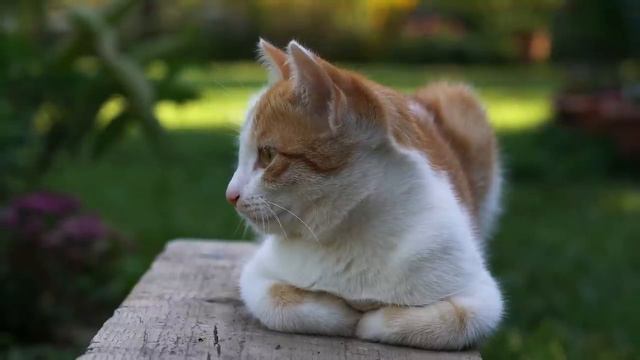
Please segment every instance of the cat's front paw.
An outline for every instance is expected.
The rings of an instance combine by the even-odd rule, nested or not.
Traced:
[[[380,309],[372,311],[363,314],[358,323],[356,329],[355,334],[358,338],[370,341],[377,342],[383,341],[386,333],[385,317],[383,309]]]
[[[353,336],[357,322],[360,318],[360,313],[348,306],[344,300],[328,293],[307,291],[287,284],[275,283],[269,288],[266,302],[250,308],[266,327],[277,331],[338,336]]]

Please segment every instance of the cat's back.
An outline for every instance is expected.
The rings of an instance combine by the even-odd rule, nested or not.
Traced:
[[[473,213],[480,232],[484,238],[489,232],[499,207],[499,202],[501,182],[497,143],[494,132],[487,119],[485,110],[477,96],[468,85],[444,82],[436,82],[419,89],[412,98],[430,113],[434,124],[449,150],[455,158],[455,164],[449,165],[455,181],[466,183],[456,187],[465,189],[469,194],[458,194],[461,199],[466,200]],[[422,131],[433,130],[423,126]]]

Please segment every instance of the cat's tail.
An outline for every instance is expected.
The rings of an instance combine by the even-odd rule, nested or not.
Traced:
[[[469,181],[474,200],[473,209],[480,236],[483,240],[490,235],[496,218],[499,213],[502,183],[501,168],[496,138],[493,130],[487,119],[486,112],[475,92],[468,85],[448,82],[436,82],[419,89],[413,97],[434,115],[435,121],[442,134],[458,157]]]

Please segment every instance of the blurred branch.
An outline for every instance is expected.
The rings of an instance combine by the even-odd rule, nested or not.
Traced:
[[[116,25],[124,19],[127,15],[131,13],[134,9],[140,2],[140,0],[116,0],[108,4],[102,11],[102,17],[106,23],[112,26]]]
[[[158,155],[166,155],[164,131],[154,112],[157,97],[179,100],[195,96],[194,92],[175,82],[176,63],[171,65],[169,76],[152,81],[146,77],[143,66],[159,58],[168,57],[187,43],[185,36],[153,37],[139,44],[128,54],[121,49],[117,31],[128,16],[138,9],[139,0],[118,0],[99,10],[79,7],[69,9],[67,18],[70,29],[65,36],[49,43],[25,40],[22,35],[0,34],[0,48],[8,51],[9,56],[0,60],[2,67],[12,71],[0,72],[0,91],[12,89],[3,95],[6,111],[0,110],[0,121],[15,122],[22,118],[26,125],[21,130],[39,141],[18,145],[0,137],[0,148],[9,150],[22,147],[29,148],[30,158],[23,163],[22,182],[28,187],[36,184],[40,176],[47,171],[62,149],[74,153],[82,149],[82,144],[93,141],[93,156],[99,156],[118,139],[123,137],[130,126],[139,125]],[[104,124],[98,121],[98,115],[109,100],[120,96],[125,108]],[[0,180],[0,193],[8,191],[10,187],[3,176]],[[3,166],[14,174],[20,173],[15,167]],[[45,0],[29,0],[29,4],[44,4]],[[34,11],[42,7],[24,7]],[[31,28],[28,21],[24,28]]]
[[[72,16],[80,30],[90,34],[93,47],[107,70],[113,77],[129,100],[133,112],[141,117],[146,132],[155,137],[161,132],[161,127],[153,112],[154,96],[153,90],[146,78],[141,68],[128,58],[119,53],[114,33],[96,13],[82,9],[77,9],[72,12]]]

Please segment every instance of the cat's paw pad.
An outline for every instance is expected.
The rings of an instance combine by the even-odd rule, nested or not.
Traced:
[[[359,338],[371,341],[381,341],[384,337],[386,325],[385,324],[385,318],[384,313],[382,309],[379,310],[371,311],[364,314],[360,320],[357,326],[356,331],[356,336]]]

